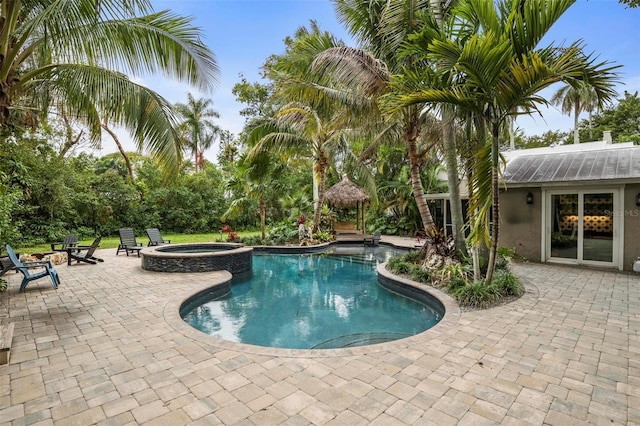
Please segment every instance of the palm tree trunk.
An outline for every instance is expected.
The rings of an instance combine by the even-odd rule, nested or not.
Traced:
[[[126,167],[127,167],[129,176],[132,183],[135,184],[135,180],[134,176],[131,162],[119,140],[116,134],[109,128],[105,122],[100,126],[112,137],[125,161]]]
[[[410,175],[414,197],[420,214],[423,225],[423,230],[428,231],[435,226],[431,213],[426,200],[422,185],[420,174],[420,165],[417,144],[418,129],[417,124],[417,117],[415,113],[413,122],[407,131],[405,137],[408,148],[408,154],[410,169]]]
[[[580,106],[580,102],[576,100],[574,103],[574,144],[579,144],[580,142],[579,132],[578,125]]]
[[[266,225],[266,205],[264,199],[261,197],[259,201],[260,226],[261,228],[261,240],[265,242],[266,236],[266,231],[265,233]]]
[[[453,120],[453,112],[450,108],[445,108],[442,113],[443,135],[444,154],[447,171],[448,186],[452,225],[452,232],[456,247],[459,253],[466,255],[467,251],[466,242],[463,230],[464,223],[459,183],[457,153]]]
[[[464,222],[462,210],[458,177],[458,166],[454,127],[453,121],[454,115],[451,108],[444,108],[442,114],[443,136],[443,142],[448,184],[453,236],[458,252],[466,255],[467,251],[466,242],[463,231]],[[430,0],[430,6],[435,16],[439,27],[443,29],[444,23],[444,5],[442,0]],[[446,223],[442,225],[446,228]]]
[[[491,245],[489,253],[488,266],[485,281],[486,284],[490,284],[493,278],[497,256],[499,233],[499,123],[493,123],[492,130],[492,147],[491,151],[492,171],[492,222]]]
[[[327,159],[325,155],[321,152],[319,156],[320,157],[316,166],[319,178],[318,191],[318,199],[314,211],[314,215],[312,233],[313,234],[319,231],[319,225],[323,202],[325,190],[326,179]]]

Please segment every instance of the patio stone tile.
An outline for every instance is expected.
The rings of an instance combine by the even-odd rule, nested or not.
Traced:
[[[365,396],[355,401],[349,408],[353,412],[371,421],[376,418],[386,410],[388,406],[368,396]]]
[[[139,407],[139,404],[134,397],[130,395],[118,399],[107,402],[102,406],[105,414],[108,417],[114,417],[125,412],[132,410],[137,407]]]
[[[221,408],[215,413],[217,417],[221,420],[223,424],[227,424],[229,425],[234,424],[252,415],[253,413],[247,406],[241,403],[236,401]]]
[[[163,402],[159,400],[155,400],[145,404],[141,404],[141,405],[132,409],[131,412],[135,419],[139,423],[143,423],[149,421],[165,414],[169,412],[169,410]]]
[[[182,409],[189,417],[192,420],[196,420],[202,418],[215,411],[218,407],[213,401],[207,398],[203,398],[192,402],[183,406]]]
[[[413,424],[422,414],[422,412],[424,411],[410,403],[406,402],[402,400],[398,400],[384,412],[393,417],[406,424]]]
[[[273,404],[277,401],[272,395],[266,394],[257,398],[246,403],[246,404],[252,411],[257,412],[266,408]]]
[[[347,410],[339,414],[332,420],[325,424],[330,425],[351,425],[349,426],[367,425],[371,423],[366,419],[351,411]],[[375,422],[372,423],[375,424]]]

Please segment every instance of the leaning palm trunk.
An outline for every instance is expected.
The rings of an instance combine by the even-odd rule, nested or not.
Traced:
[[[422,220],[424,230],[428,231],[435,226],[431,213],[426,200],[421,181],[416,139],[415,132],[411,132],[408,136],[407,144],[410,169],[410,174],[413,191],[413,195]]]
[[[123,146],[120,142],[115,132],[110,129],[105,121],[101,126],[113,139],[116,144],[118,149],[122,156],[125,162],[128,172],[128,174],[132,184],[135,184],[135,179],[131,162]]]

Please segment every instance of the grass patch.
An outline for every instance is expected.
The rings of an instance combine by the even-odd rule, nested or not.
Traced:
[[[162,234],[164,240],[171,240],[172,243],[193,243],[216,242],[220,242],[220,232],[215,233],[197,234]],[[41,244],[36,246],[26,247],[20,247],[15,250],[21,253],[36,253],[51,252],[50,244]],[[116,249],[120,242],[119,236],[109,236],[101,238],[100,249]],[[141,234],[136,234],[136,240],[141,245],[146,246],[148,242],[148,238],[144,232]],[[241,238],[250,237],[261,234],[259,231],[236,232]],[[79,240],[79,245],[89,245],[93,242],[94,237]],[[221,241],[226,242],[227,235],[223,232]]]

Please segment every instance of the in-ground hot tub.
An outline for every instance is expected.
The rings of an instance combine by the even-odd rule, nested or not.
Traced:
[[[206,272],[222,270],[227,270],[235,276],[252,272],[252,254],[253,248],[234,243],[189,243],[187,244],[170,244],[144,248],[141,252],[142,258],[142,269],[159,272]]]

